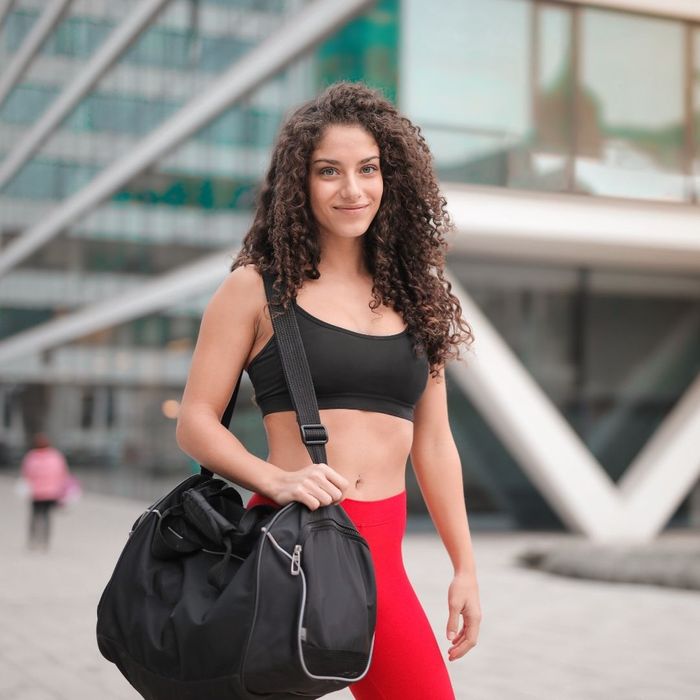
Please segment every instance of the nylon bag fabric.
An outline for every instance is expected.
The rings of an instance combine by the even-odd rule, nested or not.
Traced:
[[[369,547],[339,505],[322,506],[313,512],[297,501],[278,509],[262,504],[245,511],[239,492],[221,479],[204,475],[190,476],[138,518],[98,605],[97,642],[103,656],[114,663],[132,685],[146,700],[270,699],[317,698],[344,687],[364,676],[370,665],[376,619],[376,587]]]

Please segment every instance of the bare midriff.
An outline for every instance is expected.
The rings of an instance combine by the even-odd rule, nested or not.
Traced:
[[[352,409],[320,409],[320,417],[328,432],[329,440],[326,446],[327,464],[347,479],[350,485],[343,497],[357,500],[379,500],[396,495],[405,489],[405,472],[413,437],[413,424],[410,420],[382,413]],[[309,465],[312,461],[307,449],[303,444],[294,412],[284,411],[267,414],[264,421],[269,451],[267,461],[285,470],[294,471]]]
[[[404,418],[374,411],[335,408],[319,410],[321,422],[327,429],[329,440],[326,445],[327,463],[350,482],[344,497],[356,500],[378,500],[397,495],[405,489],[405,473],[413,439],[413,422]],[[312,463],[309,452],[302,442],[294,411],[281,411],[267,414],[263,420],[267,436],[268,452],[267,461],[280,468],[291,471],[300,469]],[[390,335],[401,331],[405,325],[402,318],[394,311],[382,306],[379,313],[371,312],[367,325],[374,324],[377,335]],[[329,323],[352,325],[350,320],[332,319],[324,305],[324,297],[306,294],[314,287],[308,280],[298,294],[297,301],[311,314],[318,314]],[[261,351],[273,334],[272,325],[266,311],[261,313],[255,341],[246,361],[245,366]],[[377,318],[381,319],[381,327],[376,327]]]

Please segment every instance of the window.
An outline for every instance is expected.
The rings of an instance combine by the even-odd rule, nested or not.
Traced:
[[[508,152],[527,138],[532,126],[528,88],[528,63],[530,52],[528,21],[531,4],[517,0],[474,0],[468,3],[452,0],[442,3],[439,14],[429,3],[407,0],[403,5],[401,21],[403,37],[399,91],[402,109],[421,126],[435,156],[438,173],[445,180],[506,186]]]
[[[684,110],[683,105],[684,63],[684,27],[680,22],[618,13],[588,8],[582,14],[581,32],[580,87],[577,100],[576,190],[592,194],[680,201],[687,198],[684,168]]]
[[[84,388],[81,395],[80,418],[80,425],[82,429],[87,430],[91,429],[94,425],[95,413],[95,391],[91,388]]]

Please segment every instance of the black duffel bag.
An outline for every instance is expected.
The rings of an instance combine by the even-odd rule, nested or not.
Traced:
[[[313,511],[296,501],[279,509],[261,504],[245,511],[238,491],[222,480],[195,474],[146,511],[137,521],[98,606],[97,640],[101,653],[116,665],[142,696],[151,700],[320,697],[363,677],[370,664],[376,609],[373,569],[368,547],[340,505],[325,506]]]
[[[114,662],[134,688],[147,700],[282,700],[302,697],[317,698],[347,686],[367,674],[372,656],[376,618],[376,587],[373,564],[368,545],[340,505],[322,506],[314,511],[296,501],[279,508],[261,504],[245,510],[238,490],[203,468],[201,474],[191,476],[145,511],[136,521],[97,608],[97,642],[102,655]],[[311,379],[292,310],[272,320],[303,440],[315,462],[325,462],[326,431],[320,423]],[[240,384],[240,378],[222,420],[228,426]],[[266,291],[271,299],[271,282],[266,276]]]

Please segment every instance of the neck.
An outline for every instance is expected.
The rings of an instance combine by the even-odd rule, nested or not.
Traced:
[[[362,237],[349,239],[334,237],[323,237],[321,243],[321,257],[318,267],[321,274],[325,274],[329,276],[351,278],[366,277],[368,273],[364,261]]]

